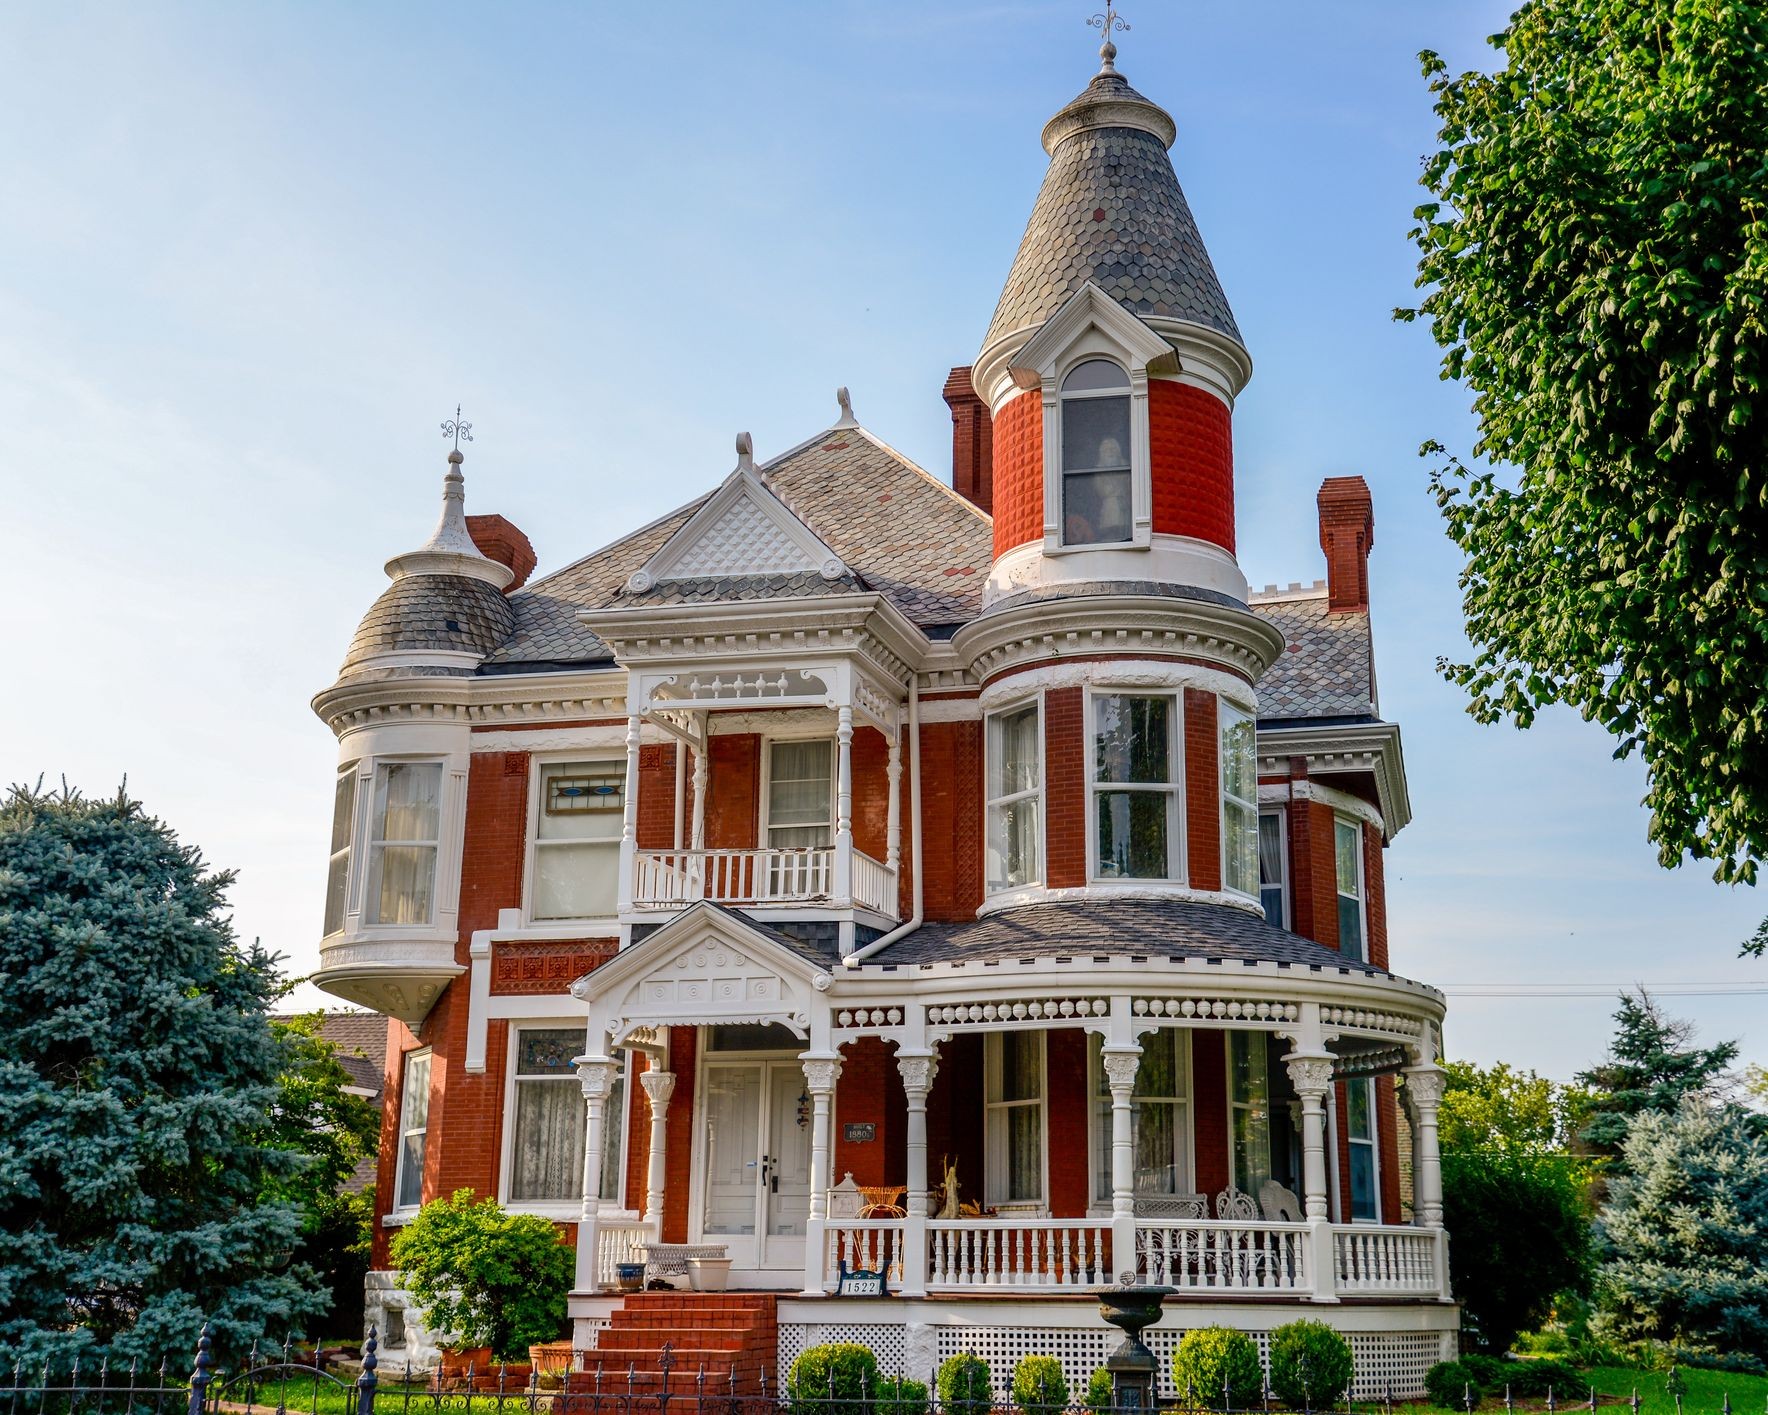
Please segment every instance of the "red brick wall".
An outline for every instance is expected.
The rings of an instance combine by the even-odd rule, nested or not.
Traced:
[[[1045,880],[1050,887],[1084,886],[1087,878],[1087,823],[1084,705],[1083,691],[1079,686],[1051,690],[1044,695],[1045,780]]]
[[[906,1181],[906,1100],[893,1049],[877,1038],[863,1038],[844,1047],[843,1070],[836,1089],[831,1183],[839,1183],[850,1172],[858,1185],[879,1185]],[[869,1122],[877,1128],[875,1140],[849,1143],[842,1128],[849,1122]]]
[[[1059,1028],[1046,1033],[1047,1143],[1050,1211],[1054,1217],[1085,1217],[1089,1201],[1088,1088],[1088,1033],[1076,1028]]]
[[[1154,532],[1202,538],[1232,551],[1235,547],[1231,417],[1228,409],[1213,395],[1191,385],[1155,378],[1149,384],[1150,451]]]
[[[1194,1143],[1197,1192],[1213,1197],[1230,1182],[1227,1101],[1226,1035],[1219,1030],[1198,1029],[1192,1035],[1192,1092],[1194,1112]]]
[[[1305,815],[1304,829],[1307,842],[1309,873],[1305,880],[1299,876],[1293,893],[1299,896],[1305,891],[1309,901],[1311,928],[1307,936],[1335,950],[1338,946],[1335,847],[1335,816],[1330,807],[1315,801],[1298,802]]]
[[[1217,701],[1213,693],[1187,688],[1184,692],[1184,807],[1186,814],[1189,881],[1194,888],[1213,890],[1221,889],[1221,858],[1220,797],[1218,755]]]
[[[1033,389],[1015,397],[1001,408],[994,418],[993,471],[994,551],[996,558],[1016,546],[1042,538],[1044,521],[1043,463],[1043,415],[1041,391]]]
[[[643,745],[640,750],[640,775],[636,829],[637,845],[642,849],[670,849],[674,844],[675,769],[676,743]],[[684,791],[684,820],[686,808]]]
[[[697,1029],[689,1027],[672,1027],[670,1031],[669,1063],[676,1080],[666,1120],[666,1147],[663,1216],[663,1241],[688,1242],[690,1183],[693,1161],[692,1139],[697,1043]],[[648,1106],[641,1106],[648,1124]]]
[[[970,366],[951,369],[943,391],[944,398],[950,408],[953,426],[952,481],[953,489],[986,512],[990,511],[992,503],[992,422],[988,406],[973,388]]]
[[[1338,1213],[1340,1221],[1350,1222],[1351,1207],[1348,1107],[1345,1083],[1339,1080],[1333,1087],[1333,1104],[1335,1108],[1335,1125],[1338,1189]]]
[[[705,840],[708,848],[756,848],[758,840],[761,738],[756,734],[732,734],[712,736],[708,760],[709,772],[705,822]]]
[[[1392,1075],[1375,1078],[1375,1115],[1378,1135],[1380,1206],[1383,1222],[1394,1224],[1401,1222],[1397,1128],[1399,1121],[1395,1083]]]
[[[923,865],[925,872],[924,906],[927,919],[945,921],[973,918],[983,895],[981,764],[982,725],[980,721],[922,723],[922,804],[926,834]]]
[[[1385,911],[1384,846],[1381,831],[1364,822],[1361,827],[1364,850],[1366,930],[1367,934],[1367,956],[1370,962],[1382,968],[1390,966]]]
[[[972,1034],[955,1037],[941,1045],[939,1069],[928,1099],[929,1186],[938,1185],[943,1171],[942,1156],[956,1159],[962,1199],[979,1202],[983,1193],[984,1066],[982,1036]]]
[[[856,847],[881,863],[885,860],[887,852],[889,793],[888,764],[888,743],[886,737],[874,727],[860,725],[855,731],[851,749],[851,765],[853,789],[852,825]]]

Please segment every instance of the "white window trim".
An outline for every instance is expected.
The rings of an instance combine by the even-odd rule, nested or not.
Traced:
[[[1092,1192],[1092,1186],[1099,1174],[1101,1162],[1109,1153],[1112,1143],[1110,1112],[1107,1108],[1103,1121],[1099,1117],[1101,1100],[1109,1106],[1109,1098],[1098,1095],[1101,1055],[1093,1040],[1095,1033],[1088,1033],[1088,1069],[1087,1084],[1089,1148],[1088,1161],[1089,1189],[1089,1218],[1110,1215],[1113,1195],[1109,1189],[1102,1195]],[[1175,1032],[1185,1068],[1186,1092],[1180,1100],[1184,1114],[1184,1157],[1188,1178],[1194,1190],[1197,1183],[1196,1152],[1196,1094],[1193,1045],[1195,1028],[1157,1028],[1140,1039],[1167,1031]],[[1157,1200],[1160,1196],[1137,1196]]]
[[[1334,814],[1334,844],[1333,867],[1335,902],[1346,897],[1337,888],[1337,829],[1340,824],[1347,826],[1355,833],[1357,845],[1354,855],[1357,879],[1357,899],[1361,945],[1361,962],[1370,962],[1370,943],[1368,923],[1367,884],[1364,858],[1365,842],[1362,824],[1357,818],[1343,814]],[[1342,953],[1343,940],[1341,935],[1338,942]],[[1338,926],[1335,916],[1335,931]]]
[[[1038,1039],[1040,1093],[1037,1101],[994,1101],[990,1099],[1004,1062],[1004,1030],[984,1033],[984,1205],[990,1207],[1001,1205],[1038,1205],[1047,1210],[1050,1202],[1049,1153],[1050,1141],[1048,1108],[1050,1083],[1047,1049],[1047,1031],[1040,1029],[1033,1033]],[[995,1197],[995,1185],[1004,1187],[1007,1160],[1002,1145],[1006,1132],[1002,1125],[999,1141],[993,1117],[995,1112],[1028,1107],[1034,1104],[1039,1108],[1042,1141],[1039,1158],[1040,1194],[1035,1200],[1017,1200]]]
[[[352,894],[359,856],[356,848],[362,816],[362,773],[360,760],[353,760],[339,766],[334,777],[333,816],[334,830],[336,822],[336,789],[346,778],[351,784],[350,817],[344,845],[340,850],[333,850],[328,857],[325,908],[329,911],[332,872],[341,855],[345,862],[344,887],[341,913],[337,928],[325,928],[323,937],[328,939],[346,933],[350,927]],[[326,922],[322,917],[322,929]]]
[[[362,779],[358,780],[358,813],[363,823],[361,834],[362,852],[352,860],[361,859],[362,892],[359,902],[363,931],[438,931],[445,908],[444,882],[449,869],[458,870],[458,853],[449,864],[452,815],[451,764],[448,757],[434,753],[384,754],[373,757],[366,773],[368,789],[366,803],[361,798]],[[439,770],[437,809],[437,833],[435,841],[375,840],[373,834],[382,770],[395,765],[436,765]],[[370,884],[378,883],[378,850],[390,846],[420,846],[435,850],[435,865],[432,879],[430,916],[427,920],[389,923],[365,918],[372,907],[378,914],[379,898],[371,898]]]
[[[1188,824],[1185,806],[1185,737],[1184,688],[1157,689],[1121,688],[1108,685],[1088,685],[1083,701],[1083,744],[1086,794],[1084,827],[1087,839],[1087,877],[1090,885],[1101,885],[1108,889],[1168,884],[1188,884]],[[1170,717],[1172,780],[1165,788],[1151,784],[1099,783],[1097,776],[1096,727],[1096,701],[1099,697],[1165,697],[1173,704]],[[1166,790],[1170,802],[1168,875],[1158,878],[1101,877],[1098,853],[1097,798],[1100,790]]]
[[[770,850],[775,848],[770,842],[772,755],[775,744],[824,741],[830,744],[829,810],[828,819],[830,838],[828,846],[814,848],[834,849],[838,825],[839,741],[825,726],[819,725],[814,729],[798,731],[784,730],[762,734],[757,809],[757,849]]]
[[[1375,1213],[1369,1217],[1358,1217],[1353,1213],[1348,1217],[1351,1223],[1378,1225],[1383,1222],[1381,1181],[1382,1173],[1380,1146],[1380,1121],[1378,1109],[1378,1097],[1373,1076],[1346,1080],[1347,1148],[1364,1144],[1370,1149],[1372,1184],[1375,1201]],[[1348,1088],[1351,1084],[1367,1087],[1371,1133],[1368,1139],[1359,1139],[1350,1133]]]
[[[626,760],[605,748],[533,753],[529,767],[528,803],[523,871],[522,917],[526,925],[541,928],[552,928],[583,923],[607,924],[610,933],[617,928],[617,903],[620,893],[620,863],[616,865],[615,905],[606,914],[574,917],[537,918],[534,911],[534,885],[538,852],[541,847],[538,830],[543,801],[544,768],[567,763],[582,763],[607,768],[625,782]],[[609,847],[619,860],[621,836],[610,837]]]
[[[1253,817],[1256,839],[1257,821],[1261,813],[1258,798],[1258,758],[1256,742],[1256,719],[1218,694],[1216,715],[1217,773],[1220,848],[1219,877],[1223,892],[1262,901],[1260,883],[1255,879],[1251,893],[1233,888],[1228,882],[1228,808],[1231,801],[1249,811]],[[1252,796],[1230,798],[1226,784],[1226,766],[1224,746],[1229,715],[1253,726],[1254,742],[1252,757]],[[1255,850],[1254,873],[1258,873],[1257,855]]]
[[[983,715],[982,794],[984,805],[984,877],[985,897],[999,897],[1021,890],[1041,889],[1046,885],[1047,866],[1046,837],[1048,772],[1045,695],[1040,692],[1034,696],[991,709]],[[1025,799],[1036,799],[1038,806],[1035,877],[1023,883],[995,887],[988,881],[987,856],[994,808]],[[1037,713],[1038,785],[1034,790],[993,797],[989,795],[993,745],[993,720],[1023,711],[1030,706]]]
[[[413,1132],[406,1124],[407,1090],[407,1078],[414,1060],[423,1060],[430,1069],[426,1081],[433,1092],[434,1082],[432,1048],[420,1047],[402,1054],[400,1070],[398,1118],[395,1141],[395,1166],[392,1215],[408,1218],[421,1208],[422,1176],[419,1176],[420,1203],[416,1205],[402,1204],[398,1201],[404,1188],[406,1164],[406,1137]],[[428,1108],[427,1105],[424,1130],[426,1164],[428,1149]]]
[[[1269,815],[1276,820],[1278,825],[1279,857],[1282,866],[1279,885],[1282,902],[1282,917],[1278,926],[1286,929],[1290,928],[1293,916],[1290,889],[1290,868],[1287,832],[1287,811],[1283,809],[1267,809],[1262,806],[1259,810],[1260,820]],[[1260,896],[1261,908],[1263,903],[1263,887],[1261,879]]]
[[[499,1164],[498,1202],[511,1212],[537,1214],[545,1217],[574,1221],[581,1217],[581,1199],[548,1201],[518,1200],[510,1198],[510,1179],[513,1167],[519,1052],[518,1033],[528,1030],[576,1030],[582,1026],[581,1018],[524,1018],[510,1022],[506,1061]],[[604,1109],[604,1140],[618,1125],[623,1145],[630,1139],[629,1120],[634,1078],[630,1050],[620,1049],[615,1052],[624,1086],[620,1114]],[[619,1194],[599,1196],[598,1215],[626,1216],[627,1152],[623,1147]],[[567,1084],[565,1077],[546,1084]]]
[[[1056,423],[1055,474],[1058,484],[1054,489],[1057,549],[1067,551],[1130,549],[1151,544],[1151,516],[1141,515],[1145,502],[1151,510],[1151,460],[1148,454],[1148,408],[1147,375],[1144,367],[1139,382],[1126,357],[1114,352],[1086,353],[1064,359],[1056,379]],[[1064,508],[1067,471],[1062,462],[1061,442],[1064,411],[1069,402],[1120,397],[1129,399],[1129,433],[1128,466],[1131,488],[1131,538],[1119,541],[1067,542],[1064,537],[1065,516]],[[1105,362],[1117,367],[1126,377],[1128,388],[1063,392],[1063,385],[1074,370],[1087,362]]]

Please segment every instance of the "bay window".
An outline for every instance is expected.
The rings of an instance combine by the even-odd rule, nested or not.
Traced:
[[[1228,1056],[1232,1184],[1239,1190],[1256,1198],[1261,1187],[1272,1178],[1272,1162],[1269,1046],[1263,1032],[1232,1031],[1228,1033]]]
[[[1335,852],[1339,950],[1345,957],[1360,961],[1365,959],[1365,921],[1363,909],[1363,883],[1362,834],[1360,825],[1338,818],[1335,822]]]
[[[399,1117],[399,1142],[396,1160],[395,1191],[395,1208],[413,1211],[421,1205],[426,1143],[431,1071],[431,1053],[427,1050],[408,1052],[404,1060]]]
[[[370,856],[366,903],[367,922],[376,924],[427,925],[434,921],[438,846],[440,841],[442,762],[382,762],[376,769],[370,837]]]
[[[349,871],[354,831],[357,764],[353,762],[341,768],[336,778],[334,792],[334,808],[324,921],[324,936],[335,934],[343,928],[347,909]]]
[[[991,1204],[1034,1205],[1044,1203],[1044,1034],[1039,1031],[1014,1031],[988,1034],[985,1047],[985,1165],[987,1201]]]
[[[1179,877],[1178,702],[1171,696],[1102,693],[1093,697],[1094,768],[1092,785],[1097,877],[1101,879],[1170,879]]]
[[[988,718],[987,809],[987,887],[991,892],[1033,884],[1042,878],[1040,818],[1041,772],[1041,725],[1038,704],[1032,704]]]
[[[1066,545],[1120,543],[1132,540],[1131,412],[1130,379],[1123,369],[1109,360],[1091,359],[1076,366],[1063,381],[1060,394],[1061,498],[1062,541]]]
[[[536,817],[531,913],[535,919],[591,918],[612,915],[616,910],[620,847],[624,813],[625,771],[624,763],[568,762],[543,765],[540,770],[538,811]]]
[[[514,1034],[508,1198],[510,1202],[574,1202],[581,1199],[586,1117],[585,1101],[573,1061],[584,1045],[584,1029],[580,1028],[522,1028]],[[601,1198],[618,1203],[622,1190],[625,1080],[623,1067],[611,1089],[604,1108]]]
[[[1347,1135],[1350,1173],[1351,1217],[1353,1221],[1379,1221],[1374,1090],[1373,1079],[1359,1079],[1346,1082]]]
[[[1285,821],[1280,811],[1260,814],[1258,822],[1258,852],[1260,897],[1267,921],[1279,927],[1287,928]]]
[[[1163,1027],[1145,1037],[1132,1094],[1132,1122],[1134,1165],[1134,1192],[1139,1196],[1187,1195],[1193,1192],[1191,1161],[1189,1031]],[[1094,1165],[1093,1198],[1096,1203],[1108,1203],[1112,1196],[1112,1104],[1107,1077],[1101,1064],[1102,1040],[1096,1033],[1091,1038],[1092,1069],[1094,1074]]]
[[[1218,699],[1220,764],[1222,791],[1223,883],[1227,890],[1252,897],[1259,897],[1260,853],[1255,728],[1253,718]]]

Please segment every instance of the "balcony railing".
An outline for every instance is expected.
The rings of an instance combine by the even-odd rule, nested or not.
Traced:
[[[730,905],[764,906],[826,903],[833,907],[846,907],[847,901],[836,899],[837,847],[825,846],[784,849],[641,850],[635,854],[632,905],[636,910],[673,910],[703,900]],[[893,917],[897,914],[896,872],[856,849],[852,853],[852,904]]]

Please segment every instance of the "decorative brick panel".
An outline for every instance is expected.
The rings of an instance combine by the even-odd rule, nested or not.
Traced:
[[[1184,691],[1184,801],[1189,879],[1191,887],[1217,891],[1222,887],[1220,796],[1218,757],[1217,699],[1213,693],[1189,688]]]
[[[490,992],[494,995],[563,995],[571,983],[613,956],[619,944],[616,938],[556,942],[500,941],[492,945]]]
[[[973,721],[922,724],[922,801],[926,832],[923,865],[926,875],[924,906],[927,919],[941,921],[972,919],[982,900],[981,722]]]
[[[1044,695],[1045,774],[1045,819],[1046,882],[1054,888],[1083,886],[1086,882],[1087,833],[1085,704],[1083,690],[1079,686],[1051,690]]]
[[[1156,533],[1188,536],[1212,542],[1232,552],[1235,547],[1231,416],[1226,406],[1212,394],[1191,385],[1155,378],[1149,382],[1149,406],[1153,528]]]
[[[1017,396],[1002,407],[994,420],[993,475],[994,553],[997,558],[1013,547],[1043,538],[1044,514],[1043,465],[1043,412],[1041,391],[1033,389]]]

